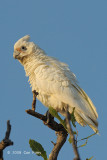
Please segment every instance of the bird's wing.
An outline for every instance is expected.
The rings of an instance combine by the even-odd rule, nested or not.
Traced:
[[[35,73],[36,79],[36,83],[39,89],[39,92],[41,92],[48,95],[53,96],[60,100],[62,102],[66,104],[69,104],[70,107],[73,108],[75,107],[77,110],[95,120],[98,116],[95,108],[92,102],[85,92],[78,86],[77,81],[75,75],[71,72],[66,64],[60,62],[55,60],[55,62],[52,61],[52,62],[45,64],[42,65],[37,68],[36,67]]]

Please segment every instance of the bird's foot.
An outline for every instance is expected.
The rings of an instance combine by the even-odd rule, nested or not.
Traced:
[[[37,93],[36,90],[33,91],[33,92],[37,98],[37,95],[39,95],[38,91]]]
[[[54,118],[49,112],[49,110],[47,110],[47,113],[46,111],[45,115],[47,119],[48,120],[44,123],[46,124],[50,124],[51,122]]]
[[[35,111],[36,105],[36,98],[39,93],[38,92],[37,93],[35,89],[32,93],[33,93],[33,97],[32,106],[32,110]]]

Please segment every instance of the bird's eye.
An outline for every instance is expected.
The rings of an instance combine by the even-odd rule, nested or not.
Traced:
[[[24,46],[23,47],[22,45],[21,50],[25,50],[24,51],[28,49]]]

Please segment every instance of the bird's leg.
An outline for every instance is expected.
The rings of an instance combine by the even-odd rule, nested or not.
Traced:
[[[33,97],[32,106],[32,110],[35,111],[36,103],[36,98],[39,93],[38,92],[37,93],[35,89],[32,93],[33,93]]]
[[[54,120],[54,118],[49,112],[49,110],[47,110],[47,113],[46,111],[45,115],[47,119],[47,121],[43,124],[47,124],[51,123],[52,120]]]

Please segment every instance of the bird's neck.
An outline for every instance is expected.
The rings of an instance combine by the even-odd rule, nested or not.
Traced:
[[[20,62],[24,67],[25,73],[26,71],[26,76],[30,77],[29,78],[29,83],[31,84],[32,90],[32,91],[36,89],[35,88],[37,89],[35,85],[36,76],[34,72],[35,72],[36,68],[37,68],[41,65],[46,63],[45,62],[46,58],[44,57],[48,57],[46,55],[42,53],[37,55],[38,54],[33,53],[32,54],[24,58]]]

